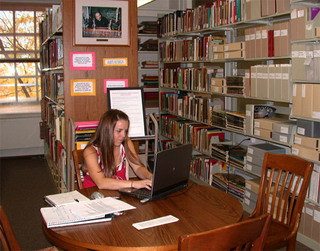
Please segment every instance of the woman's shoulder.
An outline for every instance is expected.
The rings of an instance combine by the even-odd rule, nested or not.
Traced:
[[[90,154],[94,154],[93,153],[97,154],[98,150],[99,149],[95,146],[91,145],[85,148],[83,153],[84,155],[84,157]]]

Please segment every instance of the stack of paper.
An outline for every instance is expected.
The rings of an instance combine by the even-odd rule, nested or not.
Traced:
[[[87,200],[76,202],[64,204],[54,207],[45,207],[40,209],[42,215],[47,227],[49,228],[63,226],[82,224],[95,223],[93,222],[110,221],[112,218],[112,214],[121,211],[131,210],[136,208],[129,204],[111,197],[106,197],[106,198],[95,200]]]

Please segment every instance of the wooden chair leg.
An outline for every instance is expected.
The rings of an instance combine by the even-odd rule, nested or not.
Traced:
[[[296,236],[295,236],[290,239],[292,240],[289,240],[287,247],[286,251],[287,249],[287,251],[291,250],[289,251],[294,250],[296,250]]]

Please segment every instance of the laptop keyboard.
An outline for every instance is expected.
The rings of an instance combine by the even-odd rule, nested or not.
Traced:
[[[147,188],[141,188],[143,189],[138,189],[134,191],[133,190],[131,194],[140,199],[149,198],[151,197],[151,190],[145,189]]]

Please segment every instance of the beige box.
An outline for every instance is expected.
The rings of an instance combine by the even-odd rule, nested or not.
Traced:
[[[259,190],[260,180],[260,178],[254,178],[256,179],[249,180],[245,180],[245,188],[253,192],[254,193],[258,194]]]
[[[292,105],[292,115],[294,116],[298,116],[298,117],[302,115],[302,85],[300,84],[293,84],[293,88]]]
[[[256,27],[255,30],[255,47],[256,51],[255,56],[257,58],[261,58],[262,56],[262,39],[261,39],[262,37],[261,32],[262,28],[260,27]]]
[[[244,89],[244,95],[248,97],[251,96],[251,74],[250,69],[246,69],[245,71],[244,84],[245,88]]]
[[[238,42],[234,43],[229,43],[224,45],[224,49],[225,53],[227,50],[228,52],[230,51],[234,51],[243,50],[245,47],[245,42]]]
[[[293,141],[293,135],[289,134],[285,134],[276,132],[272,132],[272,139],[279,142],[291,145]]]
[[[223,60],[224,58],[224,53],[222,52],[218,52],[213,54],[213,59],[216,60]]]
[[[212,51],[215,52],[224,52],[224,45],[213,45],[212,47]]]
[[[232,51],[224,52],[224,58],[227,59],[231,59],[244,58],[245,52],[241,50],[239,51]]]
[[[254,20],[261,18],[261,0],[251,0],[251,19]]]
[[[277,13],[281,14],[279,13],[289,12],[290,10],[290,0],[277,0],[276,5],[277,9]]]
[[[320,37],[320,26],[318,27],[316,27],[315,30],[315,37]]]
[[[293,81],[298,80],[305,80],[307,79],[305,63],[306,57],[306,45],[304,44],[292,44],[292,53],[291,51],[292,56],[291,65],[292,63],[292,68],[296,70],[292,71],[291,77]],[[295,29],[296,28],[292,29],[295,30]]]
[[[298,134],[294,134],[294,144],[301,145],[307,148],[310,148],[319,151],[320,147],[320,138],[315,138],[303,136]]]
[[[266,16],[270,15],[268,13],[268,2],[271,0],[261,0],[261,16]]]
[[[313,85],[313,98],[312,113],[311,117],[316,119],[320,119],[320,96],[319,98],[320,90],[320,85]]]
[[[223,87],[225,85],[226,81],[224,78],[211,78],[211,84],[212,86]]]
[[[291,17],[290,21],[291,27],[293,27],[291,35],[291,40],[293,41],[300,40],[304,40],[305,38],[305,17],[307,9],[303,7],[299,8],[296,8],[291,10]]]
[[[305,24],[305,39],[312,38],[316,37],[316,27],[320,26],[320,15],[319,13],[315,16],[313,20],[311,20],[310,12],[307,12]]]
[[[266,26],[262,26],[261,29],[261,57],[263,58],[267,58],[268,56],[268,27]]]
[[[272,138],[272,134],[270,130],[263,129],[259,128],[254,128],[254,135],[257,136],[258,136],[265,139],[270,139]]]
[[[290,21],[285,21],[280,23],[280,32],[281,48],[279,57],[280,56],[290,56],[291,54],[291,43],[290,45],[291,37]]]
[[[269,65],[268,72],[269,70],[268,79],[268,84],[269,82],[268,87],[269,99],[274,100],[275,100],[275,93],[278,91],[276,87],[275,86],[275,65],[273,64],[271,65]]]
[[[279,57],[281,54],[281,23],[275,23],[273,24],[274,34],[274,55],[275,57]]]
[[[313,161],[320,161],[320,152],[315,150],[313,150],[309,148],[307,148],[301,145],[293,144],[291,150],[292,148],[292,154],[299,156],[303,158],[309,159]]]
[[[302,106],[301,110],[303,117],[311,118],[312,117],[313,101],[313,84],[301,84],[302,86],[301,95],[302,99],[301,106]],[[318,96],[317,98],[319,98]]]
[[[284,122],[284,120],[276,118],[262,118],[260,119],[255,119],[254,122],[254,127],[257,128],[265,129],[271,131],[272,131],[273,125],[275,123]]]
[[[289,103],[292,99],[292,86],[290,81],[291,69],[291,64],[282,64],[281,67],[281,100],[284,101],[289,101]]]
[[[245,19],[246,20],[251,20],[251,0],[246,0],[245,3],[245,16],[246,14]]]
[[[251,97],[257,97],[257,66],[251,66],[251,93]]]
[[[264,0],[262,1],[266,1],[268,6],[267,5],[268,11],[268,15],[274,15],[276,12],[276,0]]]
[[[211,88],[211,92],[216,93],[224,93],[225,88],[223,87],[213,86],[212,84]]]
[[[251,46],[250,34],[251,30],[252,29],[248,28],[244,30],[245,34],[245,40],[246,56],[245,54],[246,58],[250,58],[252,57],[251,54],[252,49]]]
[[[274,132],[276,132],[284,134],[294,134],[296,131],[297,125],[296,121],[283,121],[285,122],[273,123],[272,130]]]
[[[280,65],[278,64],[276,64],[275,67],[275,80],[274,78],[275,86],[275,100],[281,100],[282,97],[281,92],[282,75],[282,69]]]

